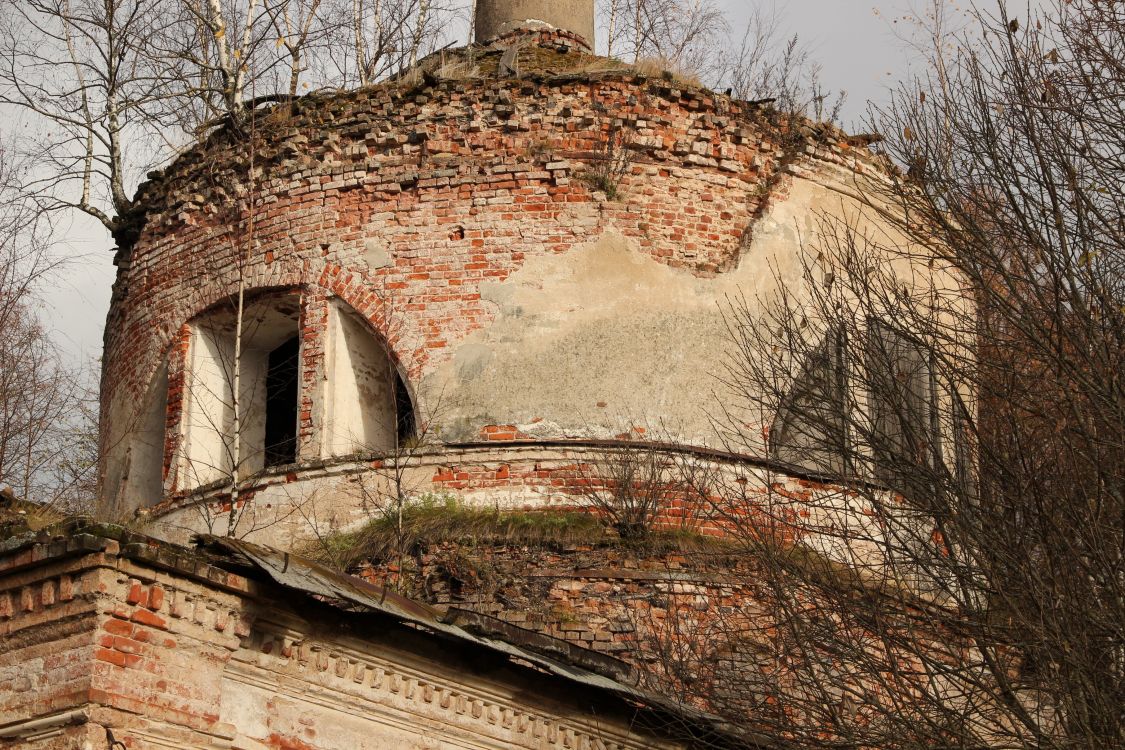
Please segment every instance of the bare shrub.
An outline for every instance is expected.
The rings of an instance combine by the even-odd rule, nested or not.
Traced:
[[[173,155],[201,133],[218,124],[244,125],[256,107],[320,88],[369,84],[406,69],[438,45],[455,6],[436,0],[257,0],[237,4],[215,0],[70,0],[3,0],[0,24],[0,102],[27,120],[19,147],[38,161],[34,191],[39,204],[51,209],[77,209],[95,218],[114,234],[128,231],[133,189],[147,171]]]
[[[629,145],[632,134],[632,130],[611,124],[607,129],[605,140],[600,148],[591,157],[586,169],[579,176],[590,188],[605,193],[607,199],[614,201],[621,197],[620,191],[622,182],[633,168],[633,158]]]
[[[94,474],[96,409],[91,409],[90,394],[79,369],[67,366],[36,313],[39,286],[58,268],[59,260],[45,236],[49,227],[33,202],[26,200],[24,171],[0,143],[0,487],[7,485],[14,496],[41,505],[72,510],[89,509]]]
[[[607,446],[597,458],[580,466],[579,498],[581,503],[595,512],[624,540],[636,542],[651,541],[660,530],[696,530],[700,516],[706,511],[714,470],[705,462],[657,443],[645,441],[626,441],[611,447]]]

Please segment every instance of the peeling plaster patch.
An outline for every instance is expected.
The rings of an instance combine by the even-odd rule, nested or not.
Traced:
[[[532,434],[609,435],[620,430],[616,424],[608,424],[605,412],[576,414],[574,404],[620,403],[626,418],[638,423],[667,409],[679,415],[685,406],[672,407],[679,400],[697,400],[699,393],[688,388],[707,358],[699,349],[703,342],[716,340],[713,282],[666,266],[641,253],[622,236],[611,231],[567,254],[537,256],[504,282],[482,285],[482,299],[497,305],[498,317],[488,329],[474,333],[455,353],[451,372],[447,372],[464,398],[465,413],[509,413]]]
[[[390,266],[392,261],[386,242],[373,237],[365,240],[364,245],[364,251],[360,259],[367,265],[368,269],[373,270]]]
[[[480,427],[505,414],[505,423],[529,424],[528,434],[611,437],[642,424],[664,434],[674,424],[678,433],[653,436],[710,445],[717,439],[708,413],[723,393],[718,379],[728,348],[726,300],[743,299],[752,307],[777,295],[778,279],[790,292],[802,297],[801,255],[815,250],[822,214],[852,223],[856,211],[831,190],[810,180],[796,180],[787,198],[772,205],[757,225],[754,240],[730,272],[707,278],[663,264],[612,229],[566,253],[535,255],[504,281],[481,284],[481,300],[496,311],[492,324],[471,334],[455,351],[451,362],[429,376],[431,383],[449,383],[448,391],[457,394],[459,418],[451,426],[451,439],[473,439]],[[595,404],[614,404],[610,411]]]
[[[539,420],[515,425],[520,433],[527,434],[530,438],[545,439],[560,436],[577,439],[586,438],[597,438],[601,431],[590,429],[579,429],[569,428],[556,422]]]

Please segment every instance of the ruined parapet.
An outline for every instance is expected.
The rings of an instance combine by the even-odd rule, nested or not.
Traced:
[[[595,36],[594,25],[595,12],[593,0],[478,0],[475,23],[477,43],[486,43],[497,37],[523,27],[547,26],[571,32],[583,38],[589,48],[593,48]]]

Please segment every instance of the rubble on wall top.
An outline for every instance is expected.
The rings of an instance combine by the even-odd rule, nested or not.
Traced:
[[[288,101],[271,101],[255,109],[256,168],[262,177],[284,179],[290,172],[308,180],[309,175],[371,170],[369,151],[381,159],[396,148],[405,154],[435,129],[453,124],[470,134],[480,130],[514,133],[535,130],[549,136],[598,131],[608,122],[632,128],[639,117],[658,130],[685,127],[689,136],[739,144],[760,142],[763,158],[776,159],[783,151],[802,161],[835,165],[845,170],[888,171],[889,163],[866,148],[878,137],[850,137],[834,126],[776,112],[769,101],[740,101],[655,66],[638,66],[590,54],[578,46],[573,33],[552,29],[516,31],[487,44],[437,51],[408,72],[392,80],[354,90],[316,92]],[[128,251],[153,213],[174,216],[210,206],[231,205],[250,168],[248,136],[228,123],[217,127],[163,171],[152,172],[137,191],[133,215],[122,218],[122,229],[117,235],[119,248]],[[213,183],[216,164],[231,186],[207,194],[196,185],[206,172]],[[707,159],[688,153],[686,168],[708,170]]]

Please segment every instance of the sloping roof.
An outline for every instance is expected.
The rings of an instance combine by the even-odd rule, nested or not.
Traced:
[[[631,667],[618,660],[549,637],[512,627],[486,616],[455,609],[443,617],[433,608],[347,574],[329,568],[301,556],[233,538],[202,535],[197,538],[199,546],[211,551],[225,553],[235,564],[256,568],[279,585],[351,611],[378,612],[425,631],[527,663],[544,672],[585,688],[607,693],[657,715],[658,726],[673,726],[710,747],[749,748],[780,748],[778,742],[737,729],[720,718],[670,700],[622,681],[632,675]],[[519,644],[500,638],[501,634],[519,640]],[[542,652],[555,645],[553,657]]]
[[[423,633],[495,655],[584,689],[617,699],[637,710],[641,719],[656,731],[674,732],[676,737],[712,748],[744,748],[781,750],[790,744],[735,727],[722,719],[637,687],[631,667],[611,657],[505,623],[485,615],[454,609],[442,614],[432,607],[291,553],[237,539],[205,535],[197,537],[197,549],[168,543],[110,524],[95,523],[86,519],[71,519],[57,526],[0,540],[0,569],[0,573],[36,565],[48,560],[107,551],[114,542],[120,547],[116,555],[220,586],[232,586],[230,574],[266,580],[296,594],[310,597],[347,613],[378,613]]]

